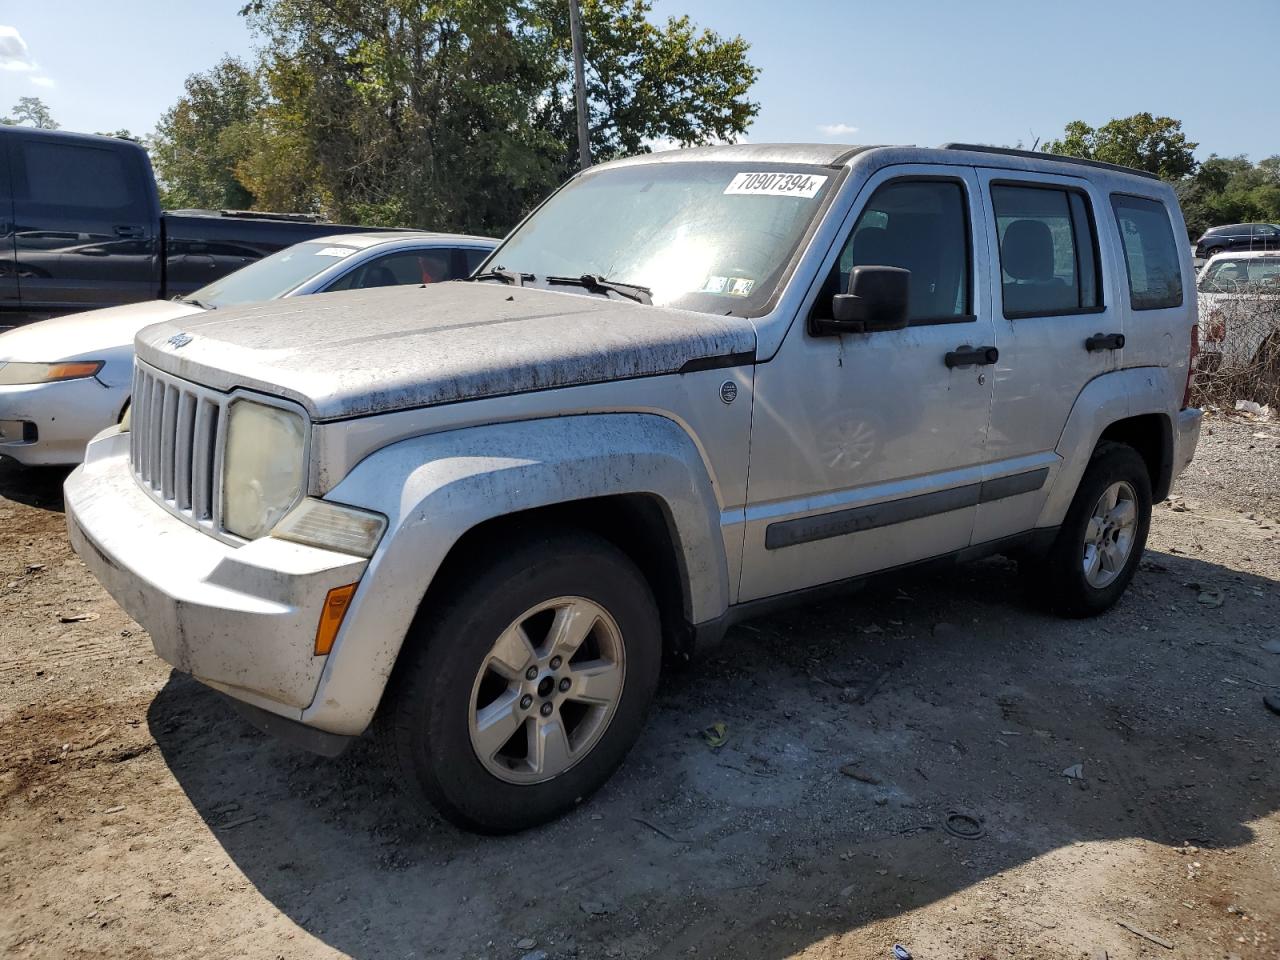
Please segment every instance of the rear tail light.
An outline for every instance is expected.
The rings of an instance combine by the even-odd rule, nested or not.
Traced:
[[[1191,407],[1191,394],[1196,363],[1200,352],[1199,330],[1198,325],[1193,325],[1190,332],[1190,343],[1186,382],[1182,402],[1182,410]]]

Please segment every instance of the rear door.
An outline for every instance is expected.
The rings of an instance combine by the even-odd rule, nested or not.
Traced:
[[[159,294],[151,180],[141,152],[133,144],[32,134],[11,137],[11,175],[14,196],[15,244],[19,285],[24,309],[75,310],[151,299]]]
[[[15,258],[13,203],[6,142],[8,138],[0,139],[0,310],[16,308],[19,302],[19,291]],[[0,330],[6,325],[5,317],[0,313]]]
[[[1021,492],[997,502],[979,504],[975,526],[974,543],[994,541],[1033,528],[1059,461],[1055,448],[1077,396],[1090,380],[1117,367],[1124,331],[1122,306],[1111,302],[1104,292],[1116,287],[1105,282],[1121,261],[1108,232],[1098,230],[1099,217],[1111,215],[1107,198],[1082,179],[989,168],[978,170],[987,203],[986,239],[991,251],[994,327],[1000,362],[992,369],[994,385],[987,451],[990,469],[1023,476]]]

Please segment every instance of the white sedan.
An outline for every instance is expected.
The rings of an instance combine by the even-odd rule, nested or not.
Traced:
[[[170,301],[150,301],[68,315],[20,327],[0,335],[0,454],[28,465],[61,465],[81,463],[86,443],[100,431],[119,422],[129,405],[132,376],[134,337],[145,326],[224,306],[334,291],[403,284],[423,284],[468,276],[488,255],[497,241],[482,237],[406,231],[337,235],[293,245],[181,298]]]
[[[1280,251],[1242,251],[1219,254],[1209,259],[1198,275],[1198,294],[1200,350],[1199,369],[1209,372],[1230,367],[1258,366],[1280,356]]]

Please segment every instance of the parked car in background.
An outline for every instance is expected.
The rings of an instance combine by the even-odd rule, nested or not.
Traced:
[[[1201,346],[1197,366],[1203,373],[1215,373],[1223,369],[1247,367],[1258,370],[1272,366],[1280,372],[1280,250],[1220,254],[1211,258],[1201,270],[1198,280]]]
[[[687,658],[737,621],[911,564],[1012,552],[1049,606],[1070,617],[1101,613],[1121,598],[1141,559],[1152,509],[1194,455],[1202,415],[1187,400],[1197,312],[1185,226],[1171,185],[1131,169],[961,144],[942,149],[749,144],[647,154],[586,169],[530,214],[466,283],[328,296],[305,308],[280,302],[158,324],[138,335],[137,378],[146,395],[127,428],[103,431],[65,485],[69,537],[81,559],[149,633],[159,656],[222,692],[264,728],[331,755],[363,733],[378,712],[403,785],[464,826],[491,832],[526,828],[572,808],[606,781],[639,736],[664,655]]]
[[[134,336],[150,324],[252,302],[344,290],[400,285],[422,285],[468,276],[493,248],[497,241],[473,236],[408,232],[343,234],[295,244],[174,301],[151,301],[53,318],[0,334],[0,453],[30,465],[80,463],[89,438],[120,420],[131,398]]]
[[[162,211],[149,159],[143,145],[123,139],[0,125],[0,329],[60,314],[186,294],[271,253],[305,239],[353,231],[351,226],[327,223],[314,216],[202,210]]]
[[[1218,226],[1208,229],[1196,243],[1195,256],[1200,259],[1207,259],[1220,253],[1242,251],[1280,251],[1280,225],[1265,223],[1247,223]]]

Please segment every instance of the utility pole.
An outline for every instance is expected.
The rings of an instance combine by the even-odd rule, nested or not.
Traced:
[[[578,0],[568,0],[569,6],[575,81],[575,94],[578,134],[580,169],[587,169],[591,164],[584,69],[582,26]]]

